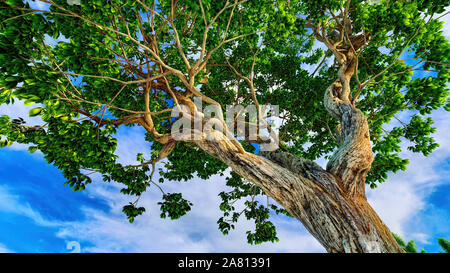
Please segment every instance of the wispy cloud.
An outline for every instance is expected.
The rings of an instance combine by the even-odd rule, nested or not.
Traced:
[[[440,147],[433,154],[428,157],[406,150],[408,143],[402,145],[403,151],[400,156],[411,159],[407,171],[389,175],[388,181],[382,184],[375,190],[367,189],[367,196],[370,203],[393,232],[397,233],[406,238],[412,238],[418,241],[424,242],[428,242],[427,238],[420,229],[424,226],[417,223],[411,223],[412,220],[416,221],[420,221],[420,215],[431,208],[427,198],[442,185],[450,184],[448,164],[445,159],[450,158],[450,141],[448,137],[448,128],[450,128],[450,114],[444,110],[440,110],[433,114],[433,118],[436,122],[437,132],[433,135]]]
[[[450,7],[447,7],[444,13],[445,14],[447,14],[440,19],[440,20],[446,22],[444,23],[443,32],[444,36],[449,40],[450,40],[450,13],[447,12],[450,12]]]
[[[27,217],[31,219],[38,225],[47,227],[51,227],[60,226],[62,223],[55,221],[50,221],[44,218],[38,211],[34,210],[30,204],[22,202],[20,196],[15,195],[11,193],[11,192],[6,186],[0,185],[0,211],[21,215]]]
[[[164,190],[182,192],[184,197],[194,202],[192,209],[186,216],[174,221],[159,218],[159,208],[155,203],[161,199],[158,190],[149,191],[141,198],[140,205],[146,207],[147,212],[137,218],[133,224],[129,224],[120,210],[122,205],[126,203],[126,198],[115,190],[108,191],[108,199],[115,200],[109,203],[112,211],[104,212],[90,208],[83,208],[83,212],[87,216],[85,221],[75,222],[61,228],[57,235],[62,238],[70,238],[75,240],[86,241],[93,245],[82,249],[91,252],[324,252],[323,247],[311,236],[304,229],[298,221],[294,220],[290,221],[281,217],[273,220],[278,227],[280,242],[276,244],[268,243],[256,246],[247,245],[245,231],[253,229],[252,223],[245,220],[241,221],[229,235],[225,236],[218,231],[216,222],[220,214],[218,192],[225,188],[223,177],[215,176],[208,181],[194,179],[187,183],[174,182],[166,185]],[[104,192],[104,184],[97,184],[90,188],[95,192]]]
[[[4,244],[0,243],[0,253],[13,253],[15,252],[7,248]]]
[[[82,251],[95,252],[324,252],[323,248],[304,228],[297,220],[284,217],[276,217],[272,220],[278,228],[280,242],[275,244],[269,243],[255,246],[247,245],[245,231],[253,229],[253,223],[243,219],[229,235],[225,236],[218,231],[216,222],[220,215],[218,193],[227,189],[224,177],[214,176],[207,181],[195,178],[188,182],[167,182],[162,185],[166,192],[182,192],[183,196],[194,203],[193,210],[181,219],[174,221],[159,218],[159,208],[156,204],[161,198],[159,191],[151,187],[140,200],[140,205],[145,206],[148,211],[136,219],[135,223],[129,224],[121,211],[123,205],[135,200],[118,192],[122,185],[115,183],[108,184],[98,181],[90,185],[85,193],[90,197],[102,200],[110,207],[107,211],[85,206],[80,208],[84,215],[83,220],[64,222],[46,219],[28,203],[24,203],[20,197],[11,193],[10,189],[4,186],[0,187],[0,210],[12,212],[31,218],[37,225],[57,228],[56,236],[66,240],[86,242],[89,246],[82,246]],[[406,151],[402,154],[411,159],[408,171],[391,175],[388,181],[375,190],[367,189],[369,201],[392,231],[424,243],[428,242],[430,236],[418,227],[411,227],[410,221],[419,217],[427,207],[427,198],[440,184],[449,182],[442,179],[442,172],[435,169],[450,155],[450,142],[447,137],[447,130],[450,126],[449,113],[440,110],[434,116],[438,130],[434,137],[441,145],[433,155],[428,158]],[[131,164],[136,162],[135,155],[140,152],[149,157],[150,145],[144,141],[144,131],[137,127],[119,131],[117,152],[123,164]],[[17,107],[17,111],[10,107],[10,112],[18,115],[25,110]]]

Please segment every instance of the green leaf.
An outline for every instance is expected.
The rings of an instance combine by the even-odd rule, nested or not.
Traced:
[[[37,116],[43,113],[43,108],[41,107],[37,107],[32,109],[29,111],[29,116],[32,117]]]
[[[34,104],[35,102],[31,99],[26,100],[24,101],[24,105],[28,106]]]
[[[39,148],[35,146],[30,146],[28,149],[28,151],[31,153],[33,153]]]

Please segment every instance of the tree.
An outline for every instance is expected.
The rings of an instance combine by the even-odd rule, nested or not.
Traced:
[[[410,253],[418,253],[414,240],[411,240],[406,244],[404,240],[398,235],[393,233],[394,234],[392,234],[399,245],[403,248],[405,252]],[[450,241],[447,240],[443,238],[438,238],[438,243],[444,251],[444,252],[441,253],[450,253]],[[423,249],[422,248],[421,253],[425,253],[427,252]]]
[[[365,185],[375,188],[377,184],[386,181],[388,173],[406,169],[408,160],[399,156],[401,142],[411,143],[408,149],[428,156],[438,145],[430,135],[435,131],[430,114],[441,107],[450,110],[447,89],[450,46],[441,31],[443,24],[439,19],[449,0],[387,1],[214,0],[159,1],[149,0],[108,0],[80,1],[80,5],[61,0],[41,0],[45,7],[40,9],[30,1],[7,0],[0,3],[0,103],[12,103],[18,98],[26,104],[39,103],[30,112],[30,116],[40,116],[45,125],[34,126],[3,115],[0,119],[3,147],[14,142],[32,144],[30,152],[40,149],[48,162],[61,170],[72,190],[82,190],[91,182],[90,173],[100,173],[105,182],[116,181],[124,185],[122,193],[136,196],[137,200],[122,209],[131,222],[146,209],[137,205],[140,195],[150,187],[162,191],[161,216],[176,219],[187,213],[193,205],[178,193],[164,193],[162,183],[166,180],[188,180],[195,175],[204,179],[232,168],[226,184],[234,190],[221,193],[223,217],[218,221],[220,231],[227,235],[242,214],[255,221],[255,231],[246,233],[250,244],[277,240],[275,227],[269,220],[269,210],[297,218],[328,252],[403,252],[389,230],[365,199]],[[141,164],[124,166],[117,162],[115,133],[120,126],[142,126],[146,131],[146,140],[152,143],[152,158],[136,155]],[[223,114],[227,105],[254,106],[256,118],[246,111],[236,113],[230,118],[247,126],[249,133],[239,131],[233,123],[226,122]],[[279,105],[279,131],[265,117],[264,105]],[[400,125],[388,130],[382,126],[397,118],[396,114],[405,112],[414,114],[410,120],[400,120]],[[256,197],[266,195],[282,206],[259,203]],[[193,126],[193,130],[172,130],[179,120]],[[238,213],[235,208],[235,200],[245,200],[246,208]],[[206,114],[195,101],[199,99],[215,113]],[[326,170],[312,161],[322,157],[328,159]],[[161,180],[153,181],[157,161]],[[54,45],[48,42],[61,36],[66,39]]]
[[[418,253],[414,240],[411,240],[407,243],[399,236],[398,235],[393,233],[394,234],[392,234],[399,245],[403,248],[405,252],[410,253]],[[422,249],[421,253],[425,253],[425,250]]]
[[[438,242],[440,246],[441,246],[445,253],[450,253],[450,241],[443,238],[438,238]]]

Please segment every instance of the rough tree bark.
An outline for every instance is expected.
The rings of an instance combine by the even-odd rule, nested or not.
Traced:
[[[303,223],[306,228],[325,248],[329,252],[348,252],[371,253],[404,252],[395,240],[387,227],[368,203],[365,194],[365,179],[373,160],[373,155],[370,143],[369,130],[367,120],[363,113],[351,103],[349,82],[355,69],[355,58],[352,54],[347,52],[342,61],[337,80],[328,87],[324,96],[324,103],[325,107],[331,115],[340,121],[340,147],[330,159],[325,170],[315,163],[285,152],[276,151],[263,153],[263,157],[244,152],[232,141],[220,132],[212,129],[202,133],[202,137],[195,143],[203,150],[222,161],[243,177],[263,189],[265,193],[285,208],[290,214]]]
[[[373,160],[367,119],[361,111],[354,106],[359,90],[353,99],[350,90],[350,79],[357,70],[358,62],[357,50],[365,45],[371,33],[351,35],[351,27],[343,28],[350,23],[347,19],[349,0],[342,20],[339,24],[335,41],[327,38],[326,31],[320,24],[312,27],[317,39],[325,44],[334,55],[339,68],[337,80],[326,89],[324,96],[324,105],[329,114],[338,120],[340,124],[338,143],[342,144],[330,159],[325,170],[313,162],[302,159],[286,152],[275,151],[264,153],[260,156],[245,152],[237,140],[222,131],[204,128],[202,132],[195,132],[194,142],[203,150],[222,161],[243,177],[261,188],[293,216],[303,223],[306,228],[325,248],[329,252],[404,252],[397,243],[389,230],[368,203],[365,194],[365,180]],[[202,123],[210,122],[213,118],[204,120],[190,100],[176,97],[190,109],[182,116],[199,116]],[[191,86],[194,95],[199,95],[195,88]],[[216,124],[221,125],[223,120],[216,119]],[[251,79],[246,79],[252,88]],[[190,134],[185,136],[192,139]]]
[[[221,160],[239,174],[263,189],[266,193],[282,206],[293,216],[303,223],[306,228],[325,248],[329,252],[404,252],[392,236],[390,231],[367,202],[364,192],[364,176],[367,171],[367,165],[358,165],[362,158],[371,158],[371,155],[364,155],[363,151],[350,152],[352,148],[358,146],[354,141],[348,140],[335,155],[326,171],[315,163],[284,152],[264,152],[265,158],[249,153],[243,153],[224,135],[217,131],[211,131],[203,134],[202,139],[196,141],[197,145],[211,155]],[[353,133],[348,132],[348,136],[356,135],[355,140],[359,137],[361,128],[354,124],[348,127]],[[351,113],[360,117],[359,112],[353,109]],[[356,118],[348,118],[350,122],[360,121]]]

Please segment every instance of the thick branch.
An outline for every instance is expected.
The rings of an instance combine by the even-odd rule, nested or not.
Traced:
[[[388,229],[379,218],[364,198],[347,198],[339,186],[339,178],[324,170],[314,163],[285,153],[270,152],[265,155],[272,160],[248,153],[239,153],[234,144],[219,132],[211,132],[213,137],[206,138],[206,134],[201,140],[196,141],[197,145],[212,156],[220,159],[237,173],[261,188],[267,195],[271,197],[288,211],[292,215],[303,223],[307,230],[330,252],[402,252],[401,248],[395,241]]]

